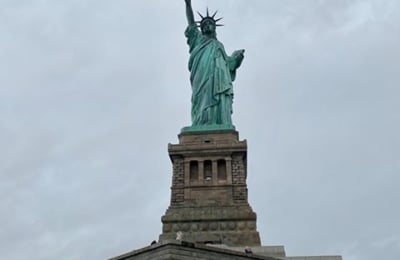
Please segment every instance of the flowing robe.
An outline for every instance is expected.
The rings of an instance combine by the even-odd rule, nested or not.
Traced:
[[[189,64],[190,78],[192,89],[192,106],[191,113],[193,126],[206,125],[223,125],[232,126],[231,113],[232,115],[233,88],[232,81],[234,80],[236,68],[234,58],[227,55],[224,48],[223,44],[214,38],[204,36],[199,30],[196,25],[191,25],[186,29],[185,34],[189,48],[190,55]]]

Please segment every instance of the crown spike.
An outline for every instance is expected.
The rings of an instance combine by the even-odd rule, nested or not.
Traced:
[[[203,15],[199,12],[197,12],[201,18],[201,21],[196,21],[196,23],[200,24],[197,26],[201,27],[202,26],[204,21],[207,20],[212,20],[216,27],[217,26],[223,26],[225,25],[217,24],[218,20],[219,22],[222,18],[223,20],[223,17],[216,19],[215,20],[216,15],[218,12],[218,10],[216,11],[210,16],[210,12],[208,6],[206,10],[206,15]]]
[[[201,13],[197,11],[198,15],[203,19],[204,19],[203,15]]]

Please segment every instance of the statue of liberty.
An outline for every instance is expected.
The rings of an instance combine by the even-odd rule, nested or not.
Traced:
[[[244,57],[244,50],[235,51],[230,57],[226,53],[223,44],[216,39],[216,27],[221,25],[216,23],[223,18],[215,19],[216,11],[211,17],[207,8],[207,15],[200,15],[202,21],[196,22],[194,18],[193,10],[191,4],[191,0],[185,0],[186,6],[186,13],[188,24],[185,34],[189,48],[190,56],[188,65],[190,73],[190,79],[192,88],[191,109],[192,125],[191,129],[234,129],[231,118],[233,97],[233,87],[232,83],[235,79],[237,69],[241,64]]]

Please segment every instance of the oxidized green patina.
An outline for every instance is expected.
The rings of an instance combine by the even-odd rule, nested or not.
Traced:
[[[217,22],[221,19],[215,19],[216,12],[211,17],[207,9],[207,16],[200,15],[202,19],[199,26],[195,23],[193,11],[191,4],[191,0],[185,0],[188,25],[185,34],[189,47],[190,57],[189,61],[190,79],[192,87],[192,107],[191,111],[192,121],[192,126],[183,129],[183,131],[215,130],[234,129],[231,118],[232,111],[233,91],[233,87],[232,83],[235,79],[237,69],[241,64],[244,57],[244,50],[240,50],[236,51],[230,56],[226,54],[223,44],[216,39],[216,32]],[[197,28],[200,27],[201,31]]]

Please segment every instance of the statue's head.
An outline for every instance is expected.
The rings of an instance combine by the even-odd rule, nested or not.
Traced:
[[[197,22],[203,34],[214,35],[215,35],[217,26],[224,26],[216,23],[222,19],[222,18],[215,19],[215,17],[217,13],[217,11],[211,16],[209,15],[209,11],[207,7],[207,14],[208,15],[204,16],[199,13],[198,13],[200,16],[202,20]]]
[[[203,19],[200,25],[201,30],[203,34],[211,34],[216,32],[216,24],[214,20],[212,19]]]

